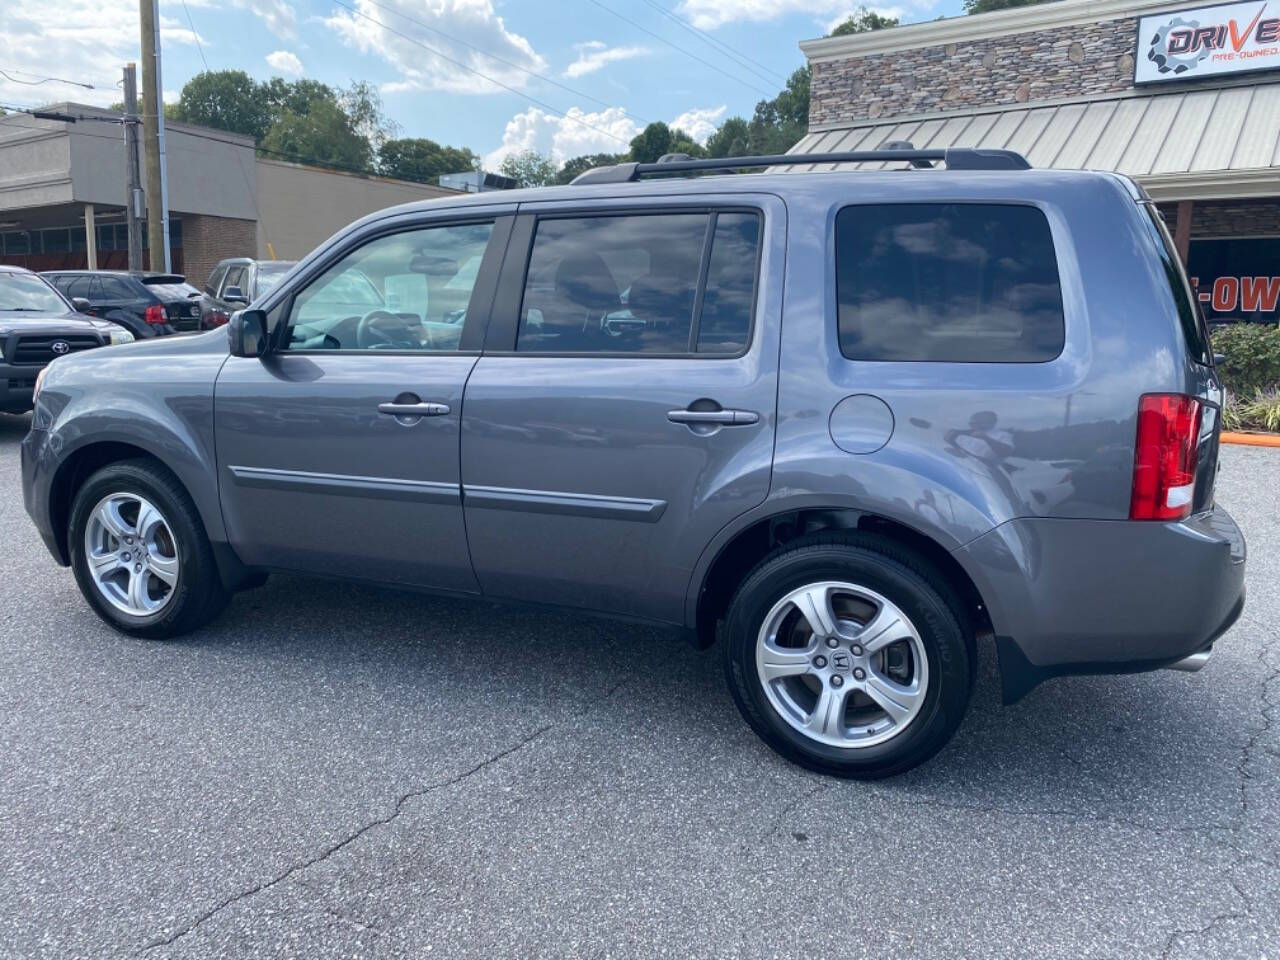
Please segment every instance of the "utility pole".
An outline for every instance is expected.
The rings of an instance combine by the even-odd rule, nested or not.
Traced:
[[[142,240],[140,215],[142,211],[143,195],[139,175],[138,127],[135,64],[129,63],[124,69],[123,87],[124,93],[124,112],[123,125],[125,148],[126,180],[126,220],[128,240],[128,270],[141,270],[143,266],[142,257]]]
[[[142,56],[144,149],[146,172],[148,238],[152,270],[170,271],[169,234],[165,162],[158,5],[158,0],[140,0],[141,42]]]

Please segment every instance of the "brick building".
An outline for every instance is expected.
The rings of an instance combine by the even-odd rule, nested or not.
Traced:
[[[220,259],[232,257],[298,259],[354,219],[384,207],[458,192],[437,186],[341,172],[256,157],[252,138],[185,124],[166,124],[166,143],[172,268],[200,286]],[[128,265],[125,227],[125,154],[118,114],[85,105],[63,102],[47,109],[80,119],[74,123],[15,114],[0,117],[0,263],[16,264],[37,270],[89,268],[122,269]]]
[[[1159,0],[1062,0],[801,43],[812,68],[809,134],[791,151],[797,154],[871,149],[894,139],[922,148],[965,146],[1011,149],[1023,154],[1035,167],[1114,170],[1136,178],[1159,204],[1198,283],[1200,298],[1210,316],[1276,320],[1280,313],[1280,79],[1280,13],[1270,14],[1264,1],[1195,6]],[[1244,300],[1241,289],[1266,293]]]

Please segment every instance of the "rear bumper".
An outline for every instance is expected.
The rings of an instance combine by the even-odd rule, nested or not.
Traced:
[[[1166,666],[1205,649],[1235,622],[1243,608],[1246,546],[1239,528],[1224,509],[1217,507],[1178,523],[1044,519],[1023,519],[1007,522],[955,552],[956,557],[970,573],[986,604],[998,639],[1006,701],[1015,700],[1046,677],[1071,673],[1133,672]]]

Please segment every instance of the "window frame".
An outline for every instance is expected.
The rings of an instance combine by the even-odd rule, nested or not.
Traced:
[[[279,320],[270,326],[268,333],[269,352],[276,356],[401,356],[428,358],[463,356],[480,356],[490,322],[498,276],[516,218],[513,205],[496,208],[479,208],[475,211],[455,210],[437,217],[408,219],[394,218],[372,224],[369,229],[350,234],[308,263],[286,288],[279,284],[269,292],[261,309],[267,314],[278,314]],[[355,348],[323,349],[288,349],[286,337],[294,302],[297,296],[349,254],[384,237],[424,230],[490,223],[492,230],[476,278],[468,308],[474,303],[477,309],[475,323],[464,326],[459,349],[452,351],[403,350],[374,350]]]
[[[1068,295],[1058,237],[1054,228],[1054,219],[1039,202],[1012,198],[965,197],[961,198],[895,199],[875,199],[843,204],[835,208],[831,223],[829,264],[831,269],[831,321],[834,325],[834,338],[839,355],[845,362],[883,365],[888,364],[949,364],[972,368],[991,366],[1022,368],[1036,368],[1059,361],[1069,349],[1070,337]],[[1041,360],[977,360],[914,358],[889,358],[875,359],[850,357],[845,351],[840,332],[839,276],[840,270],[838,239],[839,220],[844,211],[887,206],[919,206],[942,207],[950,206],[1017,207],[1035,209],[1043,218],[1052,250],[1061,306],[1062,328],[1062,342],[1056,355]]]
[[[702,360],[740,360],[750,353],[755,343],[759,322],[761,275],[769,221],[763,208],[752,203],[697,203],[687,204],[663,202],[644,206],[607,204],[565,208],[541,212],[520,212],[508,246],[484,349],[485,356],[579,359],[597,358],[647,360],[663,359]],[[538,223],[545,220],[577,220],[601,218],[702,214],[707,215],[690,329],[690,343],[696,346],[717,218],[721,213],[739,213],[755,215],[759,228],[748,329],[743,349],[732,353],[691,351],[672,353],[625,351],[550,351],[518,350],[518,341],[524,296]]]

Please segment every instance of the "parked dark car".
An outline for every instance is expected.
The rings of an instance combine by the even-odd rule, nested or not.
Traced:
[[[33,390],[40,372],[53,360],[69,354],[109,344],[129,342],[134,339],[129,332],[116,324],[95,319],[83,312],[89,305],[83,301],[70,302],[40,276],[21,267],[0,265],[0,413],[22,413],[32,409]]]
[[[261,261],[248,258],[233,258],[220,261],[211,274],[202,294],[203,328],[209,329],[226,323],[231,314],[255,301],[281,280],[298,262],[281,260]]]
[[[779,753],[816,770],[853,778],[893,775],[940,750],[965,716],[981,643],[997,650],[1006,701],[1059,674],[1199,668],[1244,607],[1245,539],[1214,496],[1223,391],[1175,244],[1148,195],[1129,179],[1111,173],[1031,170],[1019,155],[993,149],[899,150],[804,156],[805,164],[872,160],[891,169],[675,178],[671,174],[789,162],[783,157],[625,164],[588,171],[570,186],[442,199],[380,211],[341,231],[220,331],[117,351],[106,376],[92,358],[70,358],[49,368],[22,453],[26,506],[54,557],[72,569],[87,603],[111,626],[138,637],[168,638],[208,623],[235,590],[280,570],[587,611],[668,626],[704,647],[719,640],[729,686],[747,723]],[[1143,705],[1125,702],[1124,724],[1136,723]]]
[[[138,340],[201,329],[201,309],[198,290],[181,275],[149,272],[48,270],[43,275],[67,297],[83,298],[90,303],[90,314],[124,325]]]

